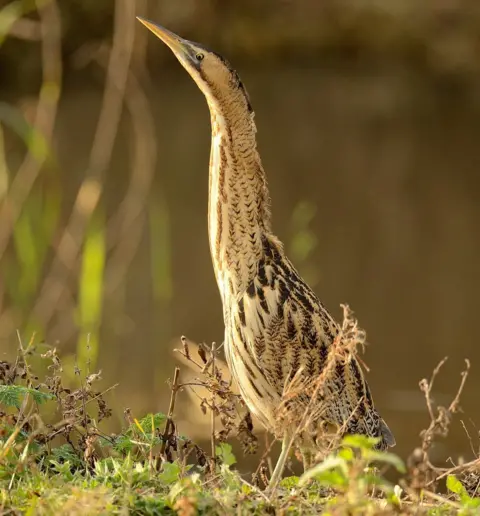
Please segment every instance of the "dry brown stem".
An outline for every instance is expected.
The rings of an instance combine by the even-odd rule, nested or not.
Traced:
[[[160,455],[163,461],[167,444],[171,435],[175,430],[175,426],[173,420],[173,414],[175,407],[176,396],[179,388],[178,380],[179,380],[180,369],[177,366],[175,369],[173,381],[171,388],[171,394],[169,407],[166,421],[164,431],[162,437],[162,442],[160,451]]]
[[[244,403],[240,396],[231,391],[231,383],[224,380],[222,370],[216,364],[219,349],[215,344],[210,347],[201,344],[196,346],[199,360],[195,359],[190,349],[187,337],[181,337],[182,349],[176,349],[201,376],[183,384],[182,387],[188,387],[198,397],[203,414],[209,409],[211,414],[211,456],[214,460],[216,453],[216,443],[225,441],[232,433],[237,437],[245,453],[255,453],[258,446],[257,438],[253,434],[253,426],[250,414],[245,409]],[[196,387],[204,388],[209,396],[203,396],[197,393]],[[219,430],[217,426],[217,416],[223,428]],[[243,414],[239,412],[241,406]]]
[[[83,182],[78,192],[69,221],[58,246],[56,256],[33,309],[33,318],[47,325],[53,316],[68,282],[68,276],[76,264],[88,223],[98,204],[102,191],[103,178],[109,162],[118,130],[123,104],[134,40],[135,3],[128,0],[116,0],[114,36],[107,72],[107,77],[102,106],[91,152],[89,165]]]
[[[432,391],[435,380],[448,357],[444,357],[434,369],[430,380],[422,379],[419,383],[420,389],[424,394],[430,421],[429,426],[421,432],[422,445],[411,454],[408,461],[410,476],[410,483],[409,488],[417,491],[435,485],[439,481],[452,474],[459,475],[462,483],[466,474],[480,466],[480,456],[471,461],[447,468],[435,466],[430,459],[429,453],[437,437],[445,438],[448,434],[453,416],[461,410],[460,401],[470,369],[470,363],[468,359],[465,360],[466,368],[462,371],[460,384],[454,397],[448,407],[439,406],[435,407],[432,397]],[[478,475],[474,479],[474,491],[476,492],[479,480]]]
[[[215,423],[216,414],[215,397],[215,393],[216,392],[212,391],[211,400],[211,452],[212,462],[215,463],[216,451]],[[215,363],[216,345],[214,341],[211,347],[211,354],[212,374],[215,378],[216,374]]]

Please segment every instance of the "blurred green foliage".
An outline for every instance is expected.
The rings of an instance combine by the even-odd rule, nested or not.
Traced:
[[[99,335],[102,312],[104,281],[104,274],[106,258],[105,223],[105,217],[97,212],[90,221],[83,245],[81,271],[79,279],[79,296],[77,316],[77,321],[80,333],[77,349],[77,358],[79,367],[83,369],[87,363],[95,369],[99,351]]]
[[[291,240],[289,243],[289,252],[293,260],[301,269],[305,278],[310,285],[315,286],[318,280],[318,268],[312,263],[310,259],[318,244],[318,240],[315,232],[311,229],[311,225],[314,220],[316,213],[316,206],[310,202],[305,200],[298,202],[292,214],[290,226],[291,228]]]
[[[61,195],[57,184],[50,179],[54,173],[53,160],[47,144],[41,133],[27,121],[19,110],[4,103],[0,103],[0,123],[14,131],[23,142],[29,155],[38,162],[50,161],[43,178],[44,187],[39,187],[30,192],[26,202],[21,207],[19,215],[13,226],[12,237],[12,246],[8,248],[5,255],[0,257],[1,263],[0,276],[5,286],[5,293],[12,304],[27,317],[37,294],[42,273],[46,263],[53,236],[58,227],[61,205]],[[6,200],[9,185],[14,181],[15,173],[9,169],[2,131],[0,133],[0,184],[4,185],[2,197]],[[34,321],[30,320],[21,328],[38,329]],[[9,202],[15,202],[14,198]]]

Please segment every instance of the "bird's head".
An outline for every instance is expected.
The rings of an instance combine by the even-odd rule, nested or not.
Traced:
[[[248,95],[237,73],[225,59],[215,52],[208,50],[202,45],[184,39],[168,30],[141,17],[136,18],[168,46],[196,83],[207,99],[209,104],[216,105],[221,104],[228,98],[241,96],[246,100],[247,108],[251,111]]]

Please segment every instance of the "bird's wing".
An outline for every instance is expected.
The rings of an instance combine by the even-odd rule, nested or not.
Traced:
[[[273,252],[259,262],[257,274],[239,301],[238,312],[246,345],[257,366],[279,396],[283,396],[290,383],[299,372],[305,382],[323,382],[319,389],[323,401],[322,419],[345,429],[349,433],[361,433],[373,436],[383,436],[388,445],[393,439],[391,433],[374,408],[372,397],[360,365],[354,354],[346,351],[341,341],[341,329],[307,284],[303,280],[288,259],[281,252]],[[309,398],[303,393],[301,397],[305,401]]]

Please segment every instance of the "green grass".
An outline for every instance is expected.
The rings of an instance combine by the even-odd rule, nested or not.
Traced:
[[[131,445],[136,446],[141,442],[146,456],[135,458],[130,451],[96,459],[91,463],[78,457],[68,444],[35,456],[28,448],[28,440],[20,440],[15,446],[17,453],[4,441],[0,477],[2,489],[1,502],[3,513],[17,514],[143,514],[147,515],[168,514],[318,514],[473,514],[478,514],[480,498],[471,498],[459,480],[452,476],[448,480],[449,489],[458,495],[452,500],[445,498],[433,504],[426,499],[415,504],[402,500],[402,489],[389,483],[372,465],[391,464],[404,472],[403,465],[397,456],[372,451],[370,440],[356,436],[349,438],[341,449],[301,477],[286,477],[273,495],[267,496],[263,491],[247,482],[227,464],[219,460],[214,467],[206,465],[202,468],[182,463],[178,459],[171,463],[166,462],[160,467],[148,460],[149,438],[147,431],[143,443],[132,429]],[[232,461],[231,449],[228,444],[218,448],[221,457],[227,456]],[[127,450],[125,439],[119,449]]]
[[[255,450],[251,427],[245,418],[236,426],[228,416],[231,412],[231,395],[214,365],[209,373],[206,368],[204,385],[211,390],[212,398],[206,408],[223,412],[224,429],[217,428],[217,436],[209,453],[176,431],[175,412],[151,414],[137,420],[127,410],[125,427],[119,434],[107,435],[101,429],[103,420],[113,415],[107,404],[108,393],[96,391],[99,374],[82,375],[79,369],[75,369],[76,388],[64,386],[62,364],[54,349],[41,356],[50,363],[47,375],[41,380],[34,375],[29,364],[34,348],[31,342],[25,349],[21,344],[16,363],[0,362],[0,514],[63,515],[71,514],[94,515],[124,514],[145,515],[176,514],[187,516],[198,514],[219,515],[257,514],[406,515],[480,514],[480,499],[477,495],[480,479],[474,468],[454,469],[441,475],[446,482],[443,495],[434,476],[441,477],[425,456],[407,469],[403,461],[394,454],[375,450],[376,440],[362,436],[346,436],[337,450],[324,457],[319,463],[299,477],[286,477],[274,491],[268,491],[268,471],[263,456],[255,476],[241,475],[235,467],[237,461],[228,442],[236,433],[245,450]],[[393,469],[401,478],[396,485],[391,483],[386,476]],[[172,385],[172,409],[179,384]],[[428,432],[432,435],[436,425],[434,420]]]

